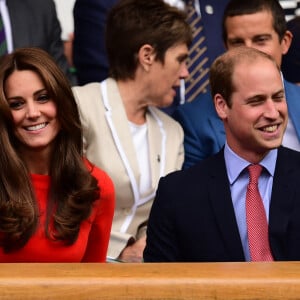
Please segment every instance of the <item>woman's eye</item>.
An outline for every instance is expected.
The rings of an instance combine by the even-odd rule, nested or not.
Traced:
[[[43,95],[39,95],[37,99],[38,102],[40,102],[44,103],[48,101],[49,101],[50,98],[48,94],[41,94]]]
[[[12,109],[16,110],[22,108],[22,107],[24,103],[21,101],[10,101],[9,103],[9,107]]]

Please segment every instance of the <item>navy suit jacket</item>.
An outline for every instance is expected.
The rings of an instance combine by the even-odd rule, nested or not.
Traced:
[[[22,47],[38,47],[43,49],[50,54],[68,77],[72,84],[76,84],[76,78],[69,71],[69,66],[66,58],[64,54],[64,47],[61,38],[61,28],[56,14],[55,3],[51,0],[7,0],[6,2],[11,22],[12,36],[14,49]]]
[[[105,45],[105,29],[107,14],[114,4],[117,3],[117,0],[76,0],[75,3],[73,12],[74,20],[74,31],[73,54],[73,58],[74,64],[77,70],[77,76],[79,85],[81,85],[92,82],[100,82],[108,77],[108,63]]]
[[[192,102],[179,106],[173,114],[174,119],[180,123],[184,131],[184,139],[185,159],[183,167],[185,169],[206,158],[218,152],[225,145],[225,132],[222,120],[217,115],[211,95],[208,93],[200,96]],[[285,90],[288,108],[289,116],[295,128],[299,141],[300,139],[300,87],[294,84],[284,81]]]
[[[217,262],[244,261],[245,259],[234,211],[226,169],[223,149],[220,152],[210,158],[199,163],[187,170],[178,171],[170,174],[160,180],[156,196],[151,211],[148,223],[146,247],[144,253],[144,262]],[[271,198],[269,216],[269,238],[271,249],[274,259],[282,261],[291,260],[300,260],[300,153],[281,146],[278,151]]]

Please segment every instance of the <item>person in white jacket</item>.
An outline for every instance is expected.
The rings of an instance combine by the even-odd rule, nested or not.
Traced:
[[[181,126],[158,108],[170,105],[176,93],[174,89],[180,85],[180,80],[189,76],[186,61],[192,37],[191,30],[186,21],[186,14],[160,0],[120,0],[108,14],[106,40],[107,50],[110,67],[110,77],[100,83],[93,83],[72,88],[79,107],[83,127],[84,143],[87,158],[107,172],[114,182],[116,191],[116,206],[107,258],[131,262],[141,262],[145,243],[145,236],[147,221],[159,179],[168,173],[181,168],[184,159],[183,144],[183,132]]]

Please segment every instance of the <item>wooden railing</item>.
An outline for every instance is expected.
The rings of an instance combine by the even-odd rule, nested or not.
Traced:
[[[225,300],[266,299],[271,300],[276,299],[281,300],[300,299],[300,262],[272,262],[270,263],[214,263],[130,264],[123,263],[117,264],[10,264],[0,264],[0,300],[19,299],[25,300],[30,299],[61,299],[65,300],[72,299],[103,299],[107,300],[118,299],[135,299],[142,300],[159,299],[163,300],[220,299]]]

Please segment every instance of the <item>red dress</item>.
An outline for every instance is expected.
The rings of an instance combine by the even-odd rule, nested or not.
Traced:
[[[48,239],[45,235],[45,220],[48,190],[49,192],[50,177],[46,175],[40,175],[32,174],[31,177],[40,210],[40,225],[24,247],[16,251],[7,254],[3,252],[3,248],[0,248],[0,262],[8,263],[9,262],[105,262],[114,211],[115,199],[114,187],[112,182],[106,173],[95,166],[91,174],[98,180],[100,189],[100,199],[96,200],[91,214],[89,218],[81,223],[79,234],[77,240],[73,245],[67,246],[61,242]]]

